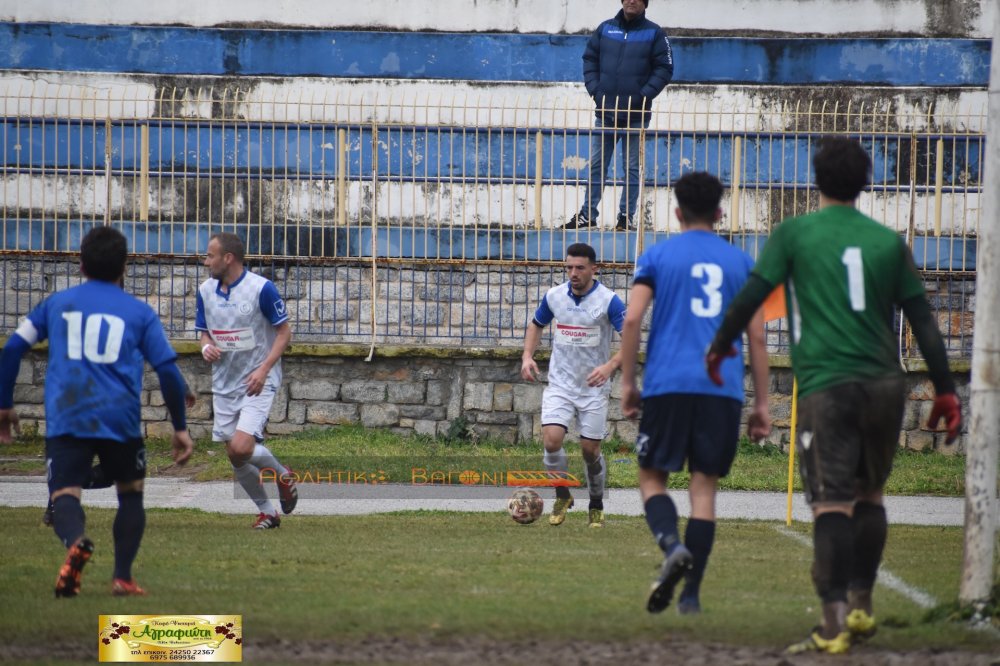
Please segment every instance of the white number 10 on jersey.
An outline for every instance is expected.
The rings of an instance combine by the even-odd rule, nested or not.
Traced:
[[[91,363],[110,364],[118,360],[123,339],[125,324],[124,320],[116,316],[107,314],[90,314],[84,323],[82,312],[65,312],[61,315],[67,322],[67,355],[72,360],[81,360],[85,357]],[[103,352],[99,350],[99,346],[102,323],[107,323],[108,331]]]

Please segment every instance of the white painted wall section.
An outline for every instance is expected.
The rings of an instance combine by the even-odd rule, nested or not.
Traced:
[[[486,31],[571,34],[589,32],[620,9],[620,3],[612,0],[389,0],[361,3],[348,0],[181,0],[173,2],[139,2],[127,0],[0,0],[0,20],[19,22],[57,22],[120,25],[185,25],[192,26],[261,25],[275,27],[340,28],[451,32]],[[848,33],[945,34],[952,36],[990,37],[996,3],[983,0],[959,3],[942,0],[651,0],[647,16],[666,27],[688,31],[749,31],[773,33],[834,35]]]
[[[166,90],[157,86],[156,78],[135,75],[41,72],[34,74],[0,74],[0,101],[5,115],[101,118],[152,118],[160,106],[182,118],[212,118],[213,100],[238,100],[229,107],[231,116],[246,120],[315,123],[371,123],[550,128],[592,128],[594,105],[580,84],[469,84],[465,82],[422,80],[288,78],[283,80],[246,78],[245,86],[209,77],[198,78],[197,87]],[[843,86],[782,87],[751,86],[671,85],[654,102],[651,129],[684,129],[694,131],[743,130],[747,131],[780,130],[789,127],[797,116],[850,112],[854,116],[878,115],[882,126],[896,125],[905,129],[949,128],[974,132],[986,131],[987,91],[967,89],[934,92],[912,88],[865,88],[865,101],[837,102],[846,96]]]

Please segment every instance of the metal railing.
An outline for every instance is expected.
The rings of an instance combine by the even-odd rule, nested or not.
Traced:
[[[595,127],[593,101],[576,97],[385,98],[347,90],[282,96],[269,89],[157,89],[139,85],[103,90],[35,83],[0,91],[2,245],[7,322],[61,281],[20,279],[20,264],[65,260],[91,225],[112,224],[126,232],[137,261],[132,274],[173,332],[190,331],[193,314],[188,301],[199,278],[197,267],[211,232],[232,230],[245,238],[253,260],[283,288],[295,317],[297,335],[318,340],[376,339],[381,342],[519,344],[525,323],[547,287],[560,281],[565,246],[580,240],[593,245],[615,288],[626,296],[629,269],[645,247],[680,230],[672,212],[671,183],[688,170],[709,170],[727,184],[719,232],[754,255],[779,220],[815,209],[816,199],[809,167],[816,138],[833,133],[859,137],[874,157],[873,181],[858,207],[905,237],[926,277],[953,354],[968,355],[986,109],[946,112],[900,107],[888,102],[837,103],[820,99],[761,102],[744,109],[727,108],[724,101],[662,99],[653,106],[647,127]],[[628,141],[619,142],[604,189],[595,226],[571,230],[562,227],[585,203],[593,140],[607,134],[631,138],[638,147],[638,179],[627,178],[621,156]],[[620,200],[634,194],[638,202],[630,229],[615,229]],[[770,342],[779,351],[788,341],[778,326]],[[642,115],[630,109],[608,109],[611,116]],[[59,274],[50,265],[39,274]]]

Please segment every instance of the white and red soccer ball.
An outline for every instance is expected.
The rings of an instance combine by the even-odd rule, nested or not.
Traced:
[[[529,524],[534,522],[542,515],[544,508],[544,501],[538,493],[530,489],[522,488],[515,491],[510,498],[507,506],[509,514],[514,521],[520,524]]]

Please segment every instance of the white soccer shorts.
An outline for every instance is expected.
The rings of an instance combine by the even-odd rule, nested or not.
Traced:
[[[237,430],[251,435],[259,442],[263,440],[268,417],[277,391],[275,386],[265,386],[261,393],[255,396],[238,395],[234,396],[213,396],[214,422],[212,436],[214,442],[229,442]]]
[[[607,417],[609,404],[608,395],[574,396],[550,386],[543,391],[541,414],[541,425],[561,425],[568,430],[576,418],[579,425],[580,436],[587,439],[601,441],[607,436]]]

